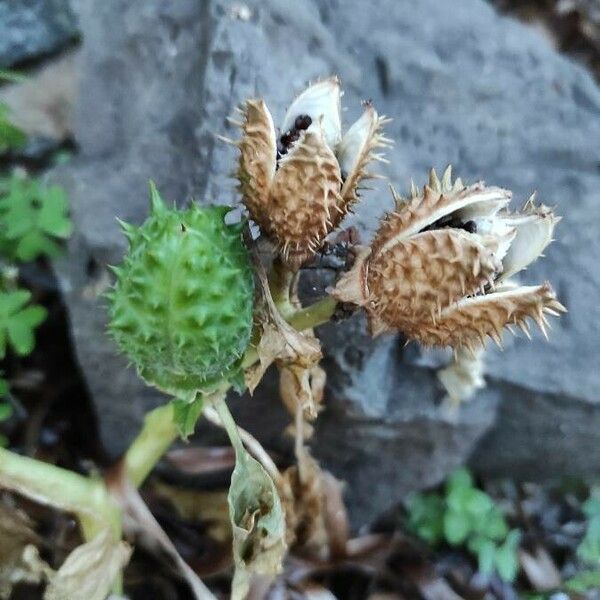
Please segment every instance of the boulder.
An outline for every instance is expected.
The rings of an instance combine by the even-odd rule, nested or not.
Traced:
[[[6,0],[0,4],[0,68],[9,66],[60,50],[74,40],[78,35],[78,28],[76,16],[71,7],[69,0]]]
[[[312,447],[325,466],[348,483],[348,498],[354,525],[366,523],[412,490],[434,484],[467,459],[484,472],[522,477],[600,473],[600,375],[596,345],[600,326],[597,192],[600,182],[600,91],[584,69],[561,56],[538,33],[499,15],[483,0],[465,0],[460,3],[380,1],[375,7],[358,1],[315,0],[238,2],[183,0],[107,0],[101,4],[86,0],[81,7],[83,42],[76,137],[82,151],[74,161],[54,174],[70,194],[75,228],[66,258],[56,264],[68,307],[77,354],[98,411],[103,441],[114,455],[122,451],[134,435],[144,412],[163,398],[140,382],[105,334],[106,316],[101,294],[111,282],[105,265],[118,263],[126,245],[114,217],[139,224],[147,213],[147,180],[153,178],[164,197],[172,201],[235,202],[234,182],[229,178],[236,150],[218,141],[214,134],[237,135],[225,119],[244,98],[263,96],[279,120],[291,98],[308,80],[338,72],[344,84],[348,123],[360,114],[360,100],[371,98],[381,113],[394,117],[387,130],[396,143],[382,172],[402,191],[412,177],[422,185],[429,167],[452,163],[464,180],[479,178],[514,190],[516,202],[524,202],[533,190],[565,216],[547,256],[523,275],[531,283],[551,279],[570,312],[554,324],[549,344],[536,334],[533,341],[507,339],[505,352],[489,352],[489,386],[453,415],[439,407],[443,393],[435,376],[435,363],[393,336],[369,340],[361,317],[320,328],[329,378],[324,411],[317,422]],[[289,419],[279,405],[272,376],[251,397],[231,400],[238,419],[271,449],[286,450],[282,431]],[[366,194],[353,221],[367,238],[383,211],[393,206],[385,184]],[[315,286],[327,284],[326,272],[313,274]],[[589,442],[589,450],[583,452],[578,440]]]

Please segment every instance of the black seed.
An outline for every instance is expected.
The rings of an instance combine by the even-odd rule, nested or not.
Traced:
[[[465,222],[462,228],[466,231],[470,233],[476,233],[477,231],[477,224],[472,220]]]
[[[308,115],[299,115],[295,120],[294,127],[298,130],[306,130],[312,123],[312,118]]]

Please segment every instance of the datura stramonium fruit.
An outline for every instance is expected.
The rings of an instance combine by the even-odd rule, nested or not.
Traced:
[[[511,197],[510,191],[478,183],[465,187],[459,178],[453,183],[449,167],[440,181],[433,169],[428,183],[420,193],[413,184],[410,198],[405,200],[395,195],[396,210],[384,218],[370,247],[358,249],[354,267],[340,278],[332,294],[336,299],[365,307],[372,335],[391,330],[400,330],[409,338],[427,345],[475,348],[490,337],[500,345],[502,328],[518,325],[529,335],[527,317],[536,321],[545,334],[546,314],[557,315],[566,310],[557,300],[550,285],[518,286],[507,280],[537,259],[552,240],[553,227],[559,220],[547,206],[534,204],[533,196],[520,212],[512,213],[506,209]]]
[[[214,383],[224,378],[232,378],[238,373],[240,360],[249,342],[252,323],[254,280],[248,255],[242,239],[242,224],[225,225],[224,218],[231,208],[220,206],[201,206],[194,204],[183,210],[166,207],[153,185],[151,215],[139,228],[123,223],[123,229],[129,241],[129,248],[121,266],[114,268],[117,281],[109,294],[111,319],[109,329],[120,348],[137,368],[142,379],[166,392],[183,397],[198,391],[209,391]]]
[[[342,137],[340,81],[334,77],[312,84],[294,100],[285,115],[279,136],[276,132],[270,112],[263,100],[248,100],[242,108],[243,122],[237,124],[242,128],[242,138],[236,143],[240,151],[237,176],[244,203],[252,218],[275,245],[285,264],[295,270],[311,258],[356,202],[361,181],[372,176],[366,169],[371,160],[384,160],[376,149],[391,143],[380,133],[386,118],[378,115],[370,102],[365,103],[362,115]]]

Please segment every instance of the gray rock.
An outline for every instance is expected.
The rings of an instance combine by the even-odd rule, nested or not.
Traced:
[[[0,5],[0,67],[5,67],[61,49],[78,36],[77,20],[68,0],[1,0]]]
[[[430,164],[442,168],[451,161],[462,178],[480,178],[514,189],[518,202],[537,188],[545,204],[556,204],[565,218],[547,258],[525,274],[528,282],[551,278],[571,313],[555,324],[551,344],[514,340],[502,355],[490,355],[490,386],[452,418],[438,408],[441,395],[433,370],[393,336],[370,341],[358,316],[341,325],[321,327],[329,376],[326,409],[317,422],[313,449],[326,466],[347,482],[354,523],[365,523],[411,490],[438,482],[477,448],[473,464],[484,470],[522,475],[600,471],[600,461],[593,451],[582,453],[576,439],[600,440],[599,378],[595,342],[600,324],[598,248],[598,214],[594,202],[599,184],[600,92],[585,71],[557,54],[537,33],[498,15],[482,0],[464,0],[459,3],[381,1],[375,10],[358,1],[315,0],[247,2],[248,13],[233,10],[239,3],[180,0],[167,4],[154,0],[112,0],[82,6],[81,24],[84,32],[82,85],[77,135],[82,155],[57,176],[70,191],[76,228],[66,260],[56,266],[65,290],[78,356],[99,412],[104,442],[114,454],[122,451],[135,432],[144,411],[161,399],[128,372],[104,333],[105,313],[98,295],[110,282],[104,265],[118,262],[125,246],[113,217],[141,223],[147,211],[146,180],[152,177],[167,199],[185,202],[192,196],[202,201],[233,202],[233,183],[227,176],[233,167],[234,150],[216,140],[213,134],[236,135],[224,119],[243,98],[264,96],[278,119],[292,96],[307,80],[337,71],[345,84],[349,122],[360,113],[360,98],[371,97],[380,111],[393,117],[388,133],[397,140],[385,172],[401,190],[411,176],[423,183]],[[233,401],[238,418],[270,447],[286,450],[280,434],[287,420],[278,403],[272,377],[252,397]],[[368,237],[383,209],[391,207],[390,195],[382,186],[361,204],[355,221]],[[526,407],[553,407],[548,413],[568,420],[569,435]]]

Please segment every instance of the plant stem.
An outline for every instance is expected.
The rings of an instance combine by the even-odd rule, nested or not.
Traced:
[[[177,437],[178,431],[174,422],[174,408],[170,402],[153,410],[146,414],[142,428],[140,432],[128,449],[125,456],[125,465],[131,481],[135,487],[139,487]]]
[[[19,455],[4,449],[0,449],[0,486],[14,491],[42,504],[68,511],[76,514],[80,522],[84,539],[90,542],[101,529],[110,526],[117,540],[121,538],[121,521],[119,508],[110,496],[101,480],[83,476],[68,470],[31,458]]]
[[[269,279],[269,286],[272,298],[274,303],[281,315],[285,318],[291,315],[295,311],[290,296],[292,283],[294,279],[294,273],[287,268],[278,258],[275,258]]]
[[[213,404],[217,412],[222,425],[224,427],[233,446],[238,460],[240,460],[245,456],[246,452],[241,439],[237,426],[225,401],[224,396],[219,396],[214,400]]]
[[[301,331],[315,327],[329,321],[333,315],[337,305],[337,301],[329,296],[327,296],[309,306],[299,310],[290,315],[286,319],[289,324],[293,326],[296,330]]]

